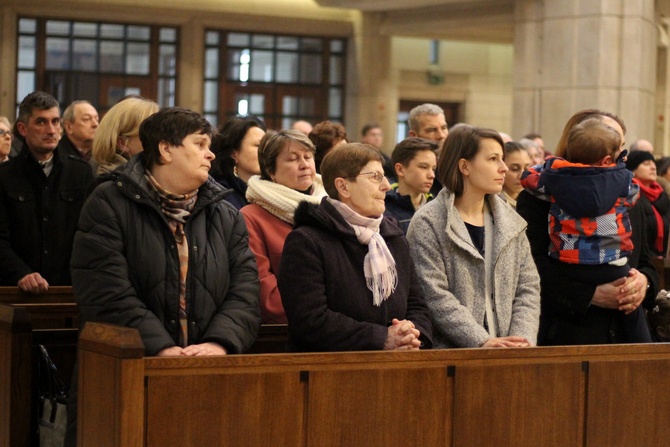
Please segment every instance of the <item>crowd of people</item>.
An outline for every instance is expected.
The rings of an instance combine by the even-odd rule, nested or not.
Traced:
[[[59,102],[44,92],[33,92],[21,102],[15,124],[0,116],[0,282],[37,295],[52,285],[72,285],[85,321],[104,321],[139,328],[150,355],[244,352],[251,344],[261,323],[289,324],[290,351],[447,347],[527,346],[551,344],[646,342],[663,339],[667,328],[649,327],[652,312],[659,321],[657,279],[652,259],[667,257],[670,220],[670,201],[665,178],[670,162],[655,159],[650,141],[640,140],[625,148],[625,124],[618,116],[591,108],[572,115],[552,154],[536,132],[514,141],[506,134],[461,123],[448,127],[443,109],[433,104],[422,104],[409,112],[409,135],[385,155],[382,128],[373,122],[364,126],[356,144],[341,123],[296,121],[292,129],[271,130],[257,116],[232,117],[215,130],[196,113],[178,108],[161,109],[151,100],[131,95],[113,106],[102,119],[89,101],[73,101],[61,115]]]
[[[409,113],[409,136],[386,155],[382,130],[377,124],[366,125],[356,143],[341,123],[297,121],[292,129],[268,129],[261,119],[251,116],[231,118],[215,130],[199,113],[176,107],[160,109],[155,102],[139,97],[123,98],[100,119],[92,103],[76,100],[61,114],[59,103],[49,94],[34,91],[21,101],[15,124],[0,116],[0,282],[37,295],[54,285],[72,285],[82,320],[112,323],[139,329],[148,356],[195,356],[243,353],[253,344],[261,324],[288,324],[287,351],[406,350],[461,347],[519,348],[540,345],[635,343],[670,340],[670,308],[666,291],[659,291],[653,259],[667,256],[670,219],[667,174],[670,161],[656,160],[645,139],[625,148],[626,124],[612,113],[591,109],[578,112],[568,120],[553,153],[546,149],[541,136],[531,132],[517,142],[497,131],[460,123],[449,129],[442,109],[432,103],[418,106]]]

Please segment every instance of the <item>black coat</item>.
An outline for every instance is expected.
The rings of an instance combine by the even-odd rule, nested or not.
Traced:
[[[568,274],[570,266],[551,260],[548,255],[549,240],[548,229],[548,215],[550,203],[534,197],[524,190],[517,199],[517,211],[528,222],[527,235],[531,249],[541,280],[541,312],[538,345],[561,345],[621,343],[626,341],[620,311],[590,305],[596,285],[577,281]],[[639,203],[629,210],[634,248],[632,254],[628,258],[628,264],[646,276],[650,284],[643,305],[649,307],[653,304],[658,288],[658,279],[646,242],[646,229],[644,215]]]
[[[668,240],[670,224],[670,199],[665,191],[662,191],[659,197],[652,203],[644,194],[640,193],[639,205],[642,209],[645,217],[646,227],[647,244],[651,253],[655,256],[665,257],[668,246]],[[663,248],[662,252],[658,252],[655,248],[655,243],[657,235],[657,223],[654,211],[655,207],[661,216],[663,223]]]
[[[396,263],[398,282],[396,290],[379,306],[374,306],[372,293],[367,287],[363,271],[364,260],[369,248],[358,241],[352,227],[345,221],[334,207],[325,198],[319,206],[302,202],[295,213],[295,228],[287,237],[282,254],[278,278],[278,283],[289,326],[289,338],[288,349],[295,351],[331,351],[382,350],[387,337],[387,326],[393,318],[411,320],[420,332],[424,347],[432,347],[432,328],[427,307],[422,296],[410,256],[408,243],[400,229],[386,218],[381,222],[380,231]]]
[[[101,185],[97,187],[83,208],[75,240],[72,261],[73,286],[83,321],[105,322],[139,329],[148,356],[178,344],[179,326],[178,309],[180,268],[177,248],[167,221],[147,184],[140,154],[119,170],[101,179]],[[186,223],[185,230],[189,244],[189,265],[186,283],[189,345],[213,341],[225,347],[229,353],[242,353],[252,345],[260,327],[259,282],[255,259],[248,245],[248,236],[242,216],[228,203],[223,200],[224,190],[210,178],[200,189],[196,205]]]
[[[58,150],[54,151],[54,166],[48,178],[29,150],[24,149],[14,158],[0,166],[0,273],[2,285],[13,286],[27,274],[38,272],[53,286],[71,284],[69,264],[73,240],[80,212],[93,177],[90,166],[79,158],[62,156]]]

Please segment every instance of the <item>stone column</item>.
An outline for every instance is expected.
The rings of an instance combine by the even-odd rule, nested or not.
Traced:
[[[533,130],[543,135],[547,149],[553,150],[566,121],[574,112],[587,108],[597,108],[617,114],[625,121],[628,131],[626,139],[629,143],[638,138],[654,140],[656,71],[656,34],[654,0],[516,0],[515,5],[515,63],[513,131],[515,138]]]
[[[367,123],[375,122],[380,125],[384,133],[384,144],[383,151],[390,155],[394,146],[398,103],[397,92],[393,79],[391,53],[391,37],[380,34],[381,14],[375,13],[362,13],[360,18],[355,22],[355,34],[353,40],[353,48],[349,47],[347,90],[347,107],[345,113],[346,125],[349,141],[359,141],[361,128]]]

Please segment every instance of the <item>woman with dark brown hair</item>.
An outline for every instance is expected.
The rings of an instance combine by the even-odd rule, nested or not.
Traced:
[[[329,121],[324,121],[315,125],[309,135],[310,140],[312,141],[316,149],[315,156],[315,162],[317,173],[320,173],[320,166],[322,161],[329,151],[341,144],[347,143],[347,135],[346,130],[342,124]]]
[[[499,197],[508,168],[503,161],[503,143],[498,131],[467,126],[462,126],[449,132],[439,159],[437,172],[444,187],[435,199],[417,210],[410,224],[407,237],[410,243],[412,257],[433,322],[433,336],[436,347],[527,347],[535,344],[539,321],[540,304],[538,275],[531,258],[523,219]]]

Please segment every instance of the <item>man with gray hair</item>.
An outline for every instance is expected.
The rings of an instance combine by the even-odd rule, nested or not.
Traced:
[[[412,109],[409,114],[408,119],[408,124],[410,129],[409,136],[423,138],[435,142],[438,146],[435,152],[438,158],[449,132],[444,112],[442,108],[434,104],[429,103],[425,103]],[[443,187],[436,173],[430,193],[435,197]]]
[[[20,104],[16,127],[24,142],[24,147],[16,157],[0,166],[0,286],[17,286],[24,291],[34,293],[43,293],[52,285],[70,285],[70,256],[80,211],[93,176],[90,165],[79,158],[62,156],[57,149],[61,133],[61,123],[59,105],[56,99],[47,93],[37,91],[27,95]]]
[[[639,139],[632,143],[631,148],[630,146],[631,152],[636,151],[645,151],[653,154],[654,150],[653,146],[651,142],[645,139]]]
[[[99,116],[97,110],[87,101],[80,100],[72,102],[65,110],[63,114],[62,121],[63,129],[65,133],[59,144],[61,155],[70,155],[79,157],[88,162],[91,158],[92,152],[91,150],[94,136],[99,124]]]
[[[409,133],[409,137],[419,137],[433,141],[438,144],[438,155],[441,150],[446,139],[449,133],[445,116],[443,109],[435,104],[425,103],[414,108],[410,111],[408,119]]]

